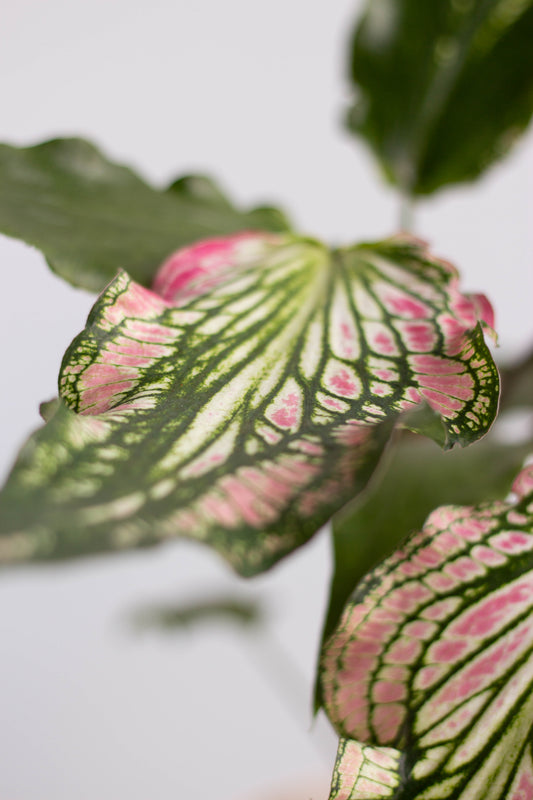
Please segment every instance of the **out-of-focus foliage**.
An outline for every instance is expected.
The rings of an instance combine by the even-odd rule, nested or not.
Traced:
[[[475,179],[493,162],[505,154],[529,123],[533,108],[533,1],[523,0],[368,0],[366,11],[355,32],[351,54],[351,76],[355,90],[355,100],[348,117],[349,128],[367,141],[380,163],[387,178],[407,194],[428,194],[447,184]]]
[[[533,353],[531,353],[514,364],[509,365],[501,370],[501,403],[500,407],[501,411],[523,408],[533,409]]]
[[[246,213],[236,209],[211,180],[203,176],[189,176],[179,179],[166,190],[155,190],[129,168],[111,162],[89,142],[79,139],[58,139],[27,148],[0,145],[0,232],[33,245],[42,251],[52,269],[72,285],[99,292],[116,274],[119,269],[127,269],[133,278],[143,285],[149,285],[162,261],[177,248],[209,236],[232,233],[245,229],[280,231],[288,230],[288,224],[282,213],[272,208],[259,208]]]

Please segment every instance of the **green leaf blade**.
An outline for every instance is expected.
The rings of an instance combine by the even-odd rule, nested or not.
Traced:
[[[531,746],[533,699],[533,641],[531,622],[533,611],[533,468],[529,465],[515,479],[512,499],[470,507],[444,506],[431,513],[423,529],[363,580],[347,607],[340,624],[324,649],[322,680],[325,704],[331,719],[344,738],[354,741],[355,752],[365,744],[396,750],[402,778],[388,795],[396,800],[421,800],[428,797],[458,800],[496,800],[526,796],[533,788],[533,764]],[[356,789],[361,770],[355,760],[352,773],[344,752],[350,744],[340,742],[338,769],[345,770],[343,780],[352,792],[338,797],[362,798],[367,796]]]
[[[150,284],[162,260],[175,249],[208,236],[228,234],[247,228],[280,231],[287,230],[287,220],[274,209],[259,209],[249,212],[238,212],[209,178],[189,176],[166,191],[154,190],[129,168],[112,163],[93,145],[81,139],[58,139],[27,148],[0,145],[0,232],[31,244],[43,252],[52,269],[72,285],[99,292],[116,274],[119,268],[127,268],[132,277],[143,285]]]
[[[36,542],[31,559],[70,556],[77,540],[80,553],[146,545],[182,535],[213,545],[244,575],[260,572],[306,541],[337,510],[366,485],[401,413],[422,402],[428,372],[420,369],[420,358],[431,358],[449,441],[464,442],[463,421],[471,441],[482,436],[491,424],[497,402],[498,378],[488,350],[475,351],[469,343],[478,318],[470,299],[459,296],[454,272],[428,256],[421,244],[403,239],[332,252],[317,242],[291,236],[248,233],[207,241],[173,254],[160,269],[152,292],[121,273],[97,300],[86,327],[66,353],[59,378],[62,406],[29,446],[4,489],[3,502],[9,510],[0,522],[0,530],[7,539],[16,533]],[[468,408],[487,396],[486,413],[471,421]],[[423,308],[426,315],[420,325],[411,321]],[[51,534],[47,540],[39,535],[43,528]],[[95,434],[88,442],[85,428]],[[454,380],[441,382],[449,372]]]
[[[533,107],[533,59],[530,44],[533,33],[533,4],[528,0],[473,0],[469,2],[438,0],[430,4],[412,0],[371,0],[355,33],[352,46],[351,78],[358,95],[349,116],[348,127],[367,141],[378,159],[387,178],[409,195],[429,194],[447,184],[475,179],[489,166],[507,152],[529,124]]]

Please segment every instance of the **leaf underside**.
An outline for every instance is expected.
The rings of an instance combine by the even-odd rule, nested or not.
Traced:
[[[284,231],[289,227],[281,212],[271,208],[259,208],[249,212],[241,212],[233,206],[210,180],[202,176],[187,176],[177,181],[167,190],[155,190],[130,169],[110,161],[90,143],[81,139],[58,139],[27,148],[0,145],[0,232],[23,241],[40,249],[55,272],[73,285],[98,292],[124,267],[138,283],[149,286],[163,258],[176,249],[209,236],[232,233],[245,229]]]
[[[506,153],[528,125],[533,107],[533,3],[529,0],[433,0],[425,3],[418,0],[369,0],[366,11],[354,35],[351,54],[351,76],[356,93],[355,102],[349,114],[348,127],[365,139],[378,159],[388,179],[409,194],[428,194],[447,184],[475,179],[493,162]]]
[[[94,306],[85,329],[66,352],[59,379],[62,403],[49,421],[25,446],[4,490],[0,520],[0,558],[9,561],[55,558],[147,545],[181,536],[212,544],[243,575],[263,571],[302,543],[367,483],[400,414],[425,402],[440,421],[439,437],[445,446],[470,443],[485,433],[497,412],[498,376],[477,321],[478,300],[460,295],[450,265],[430,258],[420,242],[403,238],[331,252],[317,242],[289,236],[245,234],[192,247],[169,259],[149,292],[123,272],[112,282]]]
[[[444,506],[431,513],[423,529],[364,579],[348,604],[339,625],[324,649],[322,668],[323,695],[328,714],[342,737],[332,787],[331,800],[353,800],[388,797],[397,800],[517,800],[533,797],[533,467],[528,466],[517,476],[510,501],[486,503],[476,507]]]

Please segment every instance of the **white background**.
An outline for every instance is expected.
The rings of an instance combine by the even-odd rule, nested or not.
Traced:
[[[210,551],[182,543],[143,553],[92,559],[65,566],[27,569],[1,575],[0,589],[0,800],[206,800],[326,800],[336,741],[323,720],[311,728],[311,684],[330,567],[329,545],[324,535],[265,576],[252,582],[238,581]],[[215,0],[135,2],[131,0],[20,0],[9,5],[3,0],[0,56],[1,140],[23,145],[58,135],[82,135],[95,141],[113,158],[133,165],[151,181],[161,184],[194,169],[214,174],[242,205],[268,200],[283,204],[302,231],[336,242],[375,238],[393,233],[398,219],[398,201],[382,184],[364,148],[344,135],[340,122],[347,92],[343,77],[347,29],[361,5],[355,0],[313,4],[299,0]],[[531,212],[532,208],[533,138],[529,134],[506,162],[473,187],[444,192],[417,213],[416,227],[439,254],[459,264],[467,290],[484,290],[495,303],[503,354],[519,354],[533,341]],[[0,236],[2,358],[0,404],[3,436],[0,469],[5,474],[20,443],[38,423],[37,403],[56,394],[56,376],[63,351],[84,322],[93,298],[70,288],[49,273],[39,252]],[[224,590],[262,599],[270,610],[264,633],[251,636],[229,626],[204,626],[173,635],[135,634],[130,623],[132,611],[150,602],[183,600]]]

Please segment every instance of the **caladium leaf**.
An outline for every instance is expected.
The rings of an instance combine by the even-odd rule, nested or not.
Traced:
[[[506,444],[493,439],[492,433],[473,447],[443,452],[435,448],[428,440],[418,436],[404,435],[394,447],[380,479],[374,481],[367,491],[335,516],[333,523],[334,572],[324,633],[324,639],[331,634],[350,595],[364,575],[391,552],[411,533],[420,529],[431,510],[442,504],[476,503],[499,498],[508,491],[518,470],[533,446],[532,441]]]
[[[533,466],[527,466],[516,477],[511,498],[474,507],[443,506],[431,514],[422,530],[366,577],[352,597],[337,628],[325,647],[322,666],[323,697],[329,716],[342,736],[332,795],[337,800],[391,796],[395,800],[516,800],[533,796]]]
[[[368,0],[366,11],[355,32],[351,55],[351,75],[355,90],[355,102],[348,119],[349,129],[363,137],[372,148],[389,180],[409,194],[428,194],[449,183],[475,179],[493,162],[507,152],[529,123],[533,108],[533,2],[525,0]]]
[[[182,535],[212,544],[244,575],[262,571],[304,542],[340,507],[367,483],[399,414],[425,401],[442,422],[439,436],[446,446],[473,441],[485,433],[496,414],[498,379],[477,315],[491,316],[486,300],[459,294],[456,274],[447,263],[430,258],[421,242],[404,238],[332,251],[317,242],[288,235],[248,233],[206,242],[178,252],[161,267],[151,292],[122,272],[98,299],[84,330],[67,351],[60,373],[61,407],[26,446],[3,492],[0,525],[2,555],[5,560],[50,558],[148,544]]]
[[[213,235],[233,233],[248,228],[281,231],[288,230],[288,222],[277,209],[261,208],[243,213],[232,205],[213,182],[202,176],[187,176],[177,181],[167,190],[155,190],[130,169],[110,161],[89,142],[79,139],[58,139],[27,148],[0,145],[0,232],[34,245],[43,252],[52,269],[71,284],[98,292],[116,275],[119,268],[126,268],[134,279],[144,285],[149,285],[163,259],[176,248]]]

